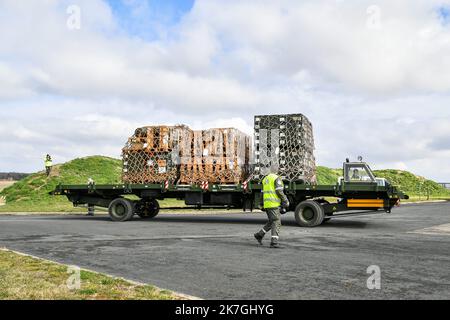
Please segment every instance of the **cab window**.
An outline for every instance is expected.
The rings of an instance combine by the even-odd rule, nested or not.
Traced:
[[[363,166],[353,166],[349,165],[347,168],[346,173],[346,181],[351,182],[371,182],[372,180],[371,176],[368,173],[365,167]]]

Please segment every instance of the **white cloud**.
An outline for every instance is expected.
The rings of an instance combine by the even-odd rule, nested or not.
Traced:
[[[212,120],[205,122],[196,120],[192,123],[191,128],[195,130],[200,130],[208,128],[235,128],[251,136],[252,136],[253,132],[253,126],[249,124],[249,122],[241,118],[237,117],[232,118],[218,119]]]

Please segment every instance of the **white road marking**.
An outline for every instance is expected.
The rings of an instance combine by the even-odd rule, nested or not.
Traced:
[[[112,241],[116,242],[139,241],[147,241],[170,240],[183,240],[181,241],[190,240],[215,239],[220,239],[241,238],[247,236],[247,234],[241,234],[213,235],[176,235],[170,236],[148,237],[142,237],[138,238],[134,237],[105,236],[93,236],[87,235],[83,236],[77,235],[40,235],[38,239],[23,239],[27,237],[11,238],[0,238],[0,241],[25,241],[29,243],[54,242],[60,243],[67,242],[91,242],[98,241],[96,242]]]
[[[0,219],[0,223],[8,223],[23,222],[44,222],[48,223],[48,220],[42,219],[25,219],[27,220],[21,219],[16,219],[6,220]]]
[[[446,223],[448,224],[444,224],[426,228],[415,230],[407,233],[423,234],[430,235],[449,235],[450,237],[450,223]]]

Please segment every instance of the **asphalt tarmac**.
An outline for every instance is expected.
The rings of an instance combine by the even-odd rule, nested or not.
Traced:
[[[0,246],[59,262],[110,274],[207,299],[450,299],[450,202],[439,203],[402,205],[390,214],[383,213],[372,215],[336,218],[317,228],[301,228],[296,225],[292,212],[284,215],[281,241],[283,249],[269,249],[269,236],[262,247],[252,237],[266,221],[264,213],[230,214],[174,214],[162,213],[153,220],[136,219],[123,223],[111,222],[106,214],[90,217],[75,215],[60,215],[0,216]],[[377,270],[381,273],[378,283]]]

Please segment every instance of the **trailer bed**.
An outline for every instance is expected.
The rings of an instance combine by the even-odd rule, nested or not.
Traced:
[[[111,204],[121,203],[130,210],[137,210],[136,215],[154,217],[159,213],[159,205],[157,201],[169,198],[184,200],[186,205],[199,209],[208,207],[239,208],[249,212],[262,207],[262,184],[257,181],[250,181],[240,184],[228,185],[203,183],[199,185],[188,185],[164,183],[156,184],[122,184],[98,185],[91,183],[84,185],[60,185],[50,194],[66,196],[75,206],[86,205],[91,208],[98,206],[108,208],[111,215]],[[297,216],[301,204],[305,203],[317,210],[315,203],[320,205],[319,212],[324,218],[317,220],[321,223],[339,212],[347,211],[347,214],[352,214],[351,211],[362,211],[373,212],[379,210],[390,212],[393,207],[399,203],[400,199],[408,197],[392,186],[380,186],[375,183],[362,183],[327,185],[309,185],[301,183],[291,182],[285,184],[285,192],[291,203],[290,211],[295,211]],[[136,196],[140,201],[126,200],[127,196]],[[146,216],[139,213],[144,207],[149,212]],[[315,221],[311,226],[318,225]],[[307,224],[305,221],[298,224]],[[333,202],[328,200],[334,198]]]

